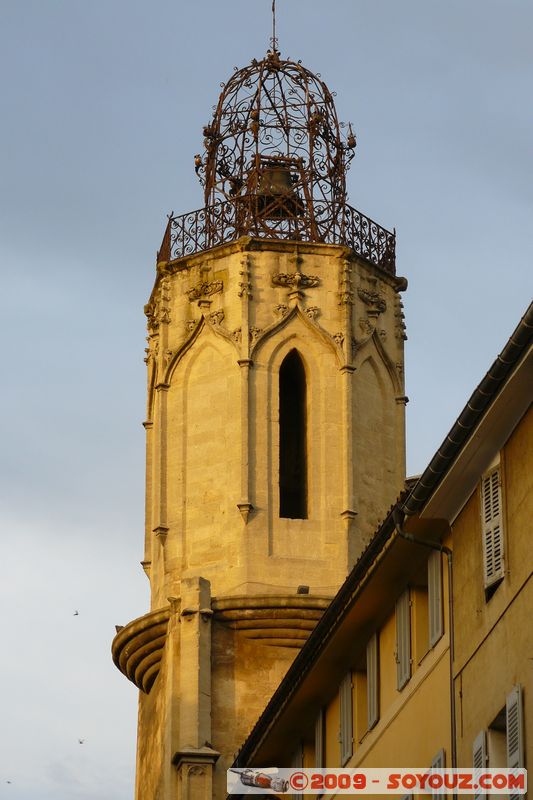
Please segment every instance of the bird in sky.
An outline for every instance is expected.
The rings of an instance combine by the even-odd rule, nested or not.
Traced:
[[[83,739],[78,739],[79,744],[81,745],[83,744],[85,740]]]
[[[73,614],[74,616],[78,616],[79,614],[78,610],[75,610],[74,614]]]

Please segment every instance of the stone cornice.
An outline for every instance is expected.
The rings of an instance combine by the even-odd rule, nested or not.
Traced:
[[[204,264],[206,260],[215,261],[235,253],[252,251],[257,252],[267,251],[279,253],[296,253],[300,255],[323,255],[328,253],[334,256],[343,256],[348,257],[354,252],[346,245],[309,242],[298,242],[287,240],[277,240],[258,238],[242,237],[237,240],[229,243],[217,246],[209,250],[182,257],[173,261],[166,262],[164,268],[159,274],[169,274],[189,268],[199,264]]]

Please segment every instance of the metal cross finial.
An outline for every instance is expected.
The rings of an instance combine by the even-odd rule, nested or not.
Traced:
[[[276,37],[276,0],[272,0],[272,34],[271,41],[272,51],[277,51],[278,41]]]

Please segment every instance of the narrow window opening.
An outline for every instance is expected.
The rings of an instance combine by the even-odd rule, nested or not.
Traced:
[[[298,353],[293,348],[285,358],[280,368],[279,381],[280,454],[279,473],[280,503],[280,517],[284,518],[307,519],[307,484],[306,429],[307,425],[306,414],[306,383],[304,366]]]

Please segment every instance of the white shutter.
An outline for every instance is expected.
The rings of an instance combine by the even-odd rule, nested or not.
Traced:
[[[521,687],[517,684],[506,698],[506,721],[507,743],[507,766],[511,768],[524,766],[523,753],[522,710],[522,704]]]
[[[442,748],[436,755],[433,759],[430,765],[432,769],[443,769],[445,766],[445,752]],[[437,790],[431,790],[431,795],[434,797],[444,797],[444,795]]]
[[[367,681],[367,722],[369,730],[373,728],[379,719],[379,674],[378,651],[378,636],[375,632],[367,644],[366,653]]]
[[[397,672],[397,686],[398,690],[402,689],[411,677],[411,641],[410,618],[410,601],[409,590],[407,589],[396,602],[396,650]]]
[[[322,769],[324,765],[324,739],[323,735],[324,731],[324,713],[323,709],[320,709],[315,724],[315,769]]]
[[[507,766],[509,769],[524,767],[524,762],[523,722],[522,705],[522,696],[521,685],[516,685],[506,698],[506,736]],[[522,796],[510,794],[508,800],[522,800]]]
[[[428,615],[429,627],[429,641],[430,647],[433,647],[443,634],[442,584],[442,557],[440,552],[435,551],[430,556],[428,560],[428,601],[429,611]]]
[[[478,735],[474,741],[473,746],[473,763],[475,783],[477,783],[477,778],[481,772],[485,770],[487,765],[486,734],[483,729]],[[474,797],[479,798],[483,797],[483,795],[475,793]]]
[[[485,587],[489,587],[504,576],[504,563],[502,509],[500,471],[499,466],[483,477],[481,487],[481,502],[484,566],[484,579]]]
[[[353,744],[352,740],[353,734],[353,716],[352,693],[352,681],[351,672],[347,673],[339,688],[340,710],[340,754],[341,766],[344,766],[353,753]]]

